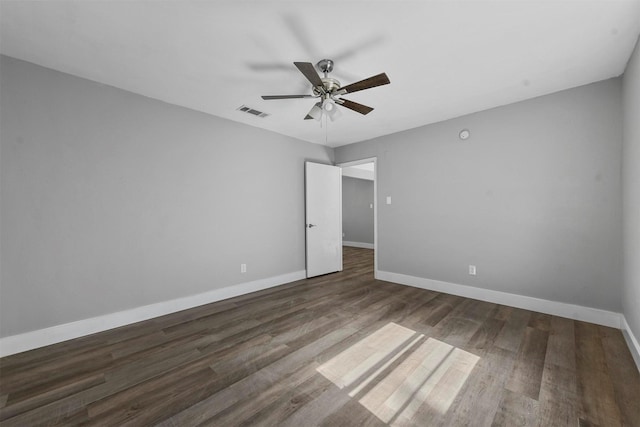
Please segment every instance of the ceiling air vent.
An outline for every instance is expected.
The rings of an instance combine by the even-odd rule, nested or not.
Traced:
[[[252,108],[245,105],[242,105],[236,110],[240,111],[259,117],[263,118],[269,116],[269,114]]]

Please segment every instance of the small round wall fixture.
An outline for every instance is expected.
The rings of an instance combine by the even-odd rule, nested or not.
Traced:
[[[466,129],[462,129],[459,134],[459,138],[462,140],[467,140],[470,136],[470,131]]]

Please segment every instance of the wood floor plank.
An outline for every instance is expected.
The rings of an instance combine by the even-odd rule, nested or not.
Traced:
[[[456,306],[464,301],[464,298],[453,295],[445,294],[440,294],[426,305],[424,313],[425,314],[424,323],[430,326],[435,326],[447,316]]]
[[[496,310],[496,305],[484,302],[468,299],[462,302],[441,321],[437,324],[432,333],[448,343],[455,346],[463,346],[468,343],[475,333],[481,328],[484,323]]]
[[[35,408],[39,407],[98,385],[105,383],[105,377],[103,373],[89,375],[81,378],[75,378],[65,381],[55,380],[46,387],[40,386],[34,388],[26,389],[18,393],[11,395],[12,400],[6,408],[3,406],[0,410],[0,421],[6,419]]]
[[[416,332],[393,323],[389,323],[364,339],[353,345],[336,357],[330,360],[319,367],[319,372],[340,388],[348,387],[391,353],[397,352],[400,347],[404,345],[415,336]]]
[[[103,384],[90,388],[83,392],[72,395],[33,409],[3,421],[3,426],[21,426],[45,424],[56,424],[54,420],[63,419],[92,403],[127,388],[171,370],[172,368],[202,357],[200,353],[195,350],[184,352],[174,350],[169,353],[154,355],[154,359],[138,362],[123,366],[113,371],[105,371],[107,381]]]
[[[495,346],[491,346],[483,351],[472,373],[459,393],[451,407],[444,417],[441,425],[446,426],[451,425],[488,426],[492,424],[505,391],[505,383],[514,363],[515,357],[514,353]]]
[[[137,418],[140,413],[150,406],[159,405],[167,405],[172,395],[186,389],[196,389],[204,384],[212,382],[219,376],[212,370],[194,363],[193,367],[188,367],[164,376],[155,378],[127,389],[91,404],[87,408],[89,417],[93,422],[108,425],[121,425],[126,422]]]
[[[537,401],[539,396],[542,379],[546,349],[548,338],[548,333],[538,329],[527,327],[525,330],[521,346],[516,359],[514,367],[507,382],[506,387],[510,391],[521,394]]]
[[[504,394],[497,413],[491,426],[526,426],[535,427],[538,423],[538,417],[539,405],[537,400],[521,394],[507,390]]]
[[[239,401],[216,414],[215,420],[208,420],[219,425],[230,425],[237,424],[241,420],[245,420],[254,417],[257,413],[274,404],[285,395],[293,390],[297,390],[303,383],[307,383],[312,378],[317,376],[317,364],[309,364],[302,367],[297,371],[277,382],[261,392],[255,392],[251,394],[251,398]]]
[[[511,308],[508,315],[505,320],[505,325],[498,336],[496,337],[495,346],[517,353],[522,343],[532,312],[516,308]]]
[[[412,397],[412,401],[395,418],[393,425],[422,425],[427,421],[433,424],[441,423],[444,417],[450,408],[473,371],[478,361],[479,357],[455,347],[447,359],[443,361],[425,383],[416,395]],[[429,387],[429,381],[434,385]]]
[[[624,337],[618,331],[611,328],[599,327],[606,361],[609,375],[612,380],[616,402],[620,411],[623,425],[633,425],[633,422],[640,420],[640,380],[640,371],[633,369],[634,362],[632,357],[627,348]]]
[[[595,426],[640,425],[640,376],[620,331],[540,313],[377,280],[373,276],[373,251],[359,248],[344,248],[344,271],[295,282],[0,359],[0,427],[50,425],[135,425],[186,426],[211,425],[346,426],[350,425],[445,426],[535,425],[540,426]]]
[[[539,400],[539,411],[538,426],[543,427],[556,424],[559,425],[576,425],[578,418],[580,403],[577,390],[577,376],[574,370],[548,362],[548,358],[545,361]]]
[[[48,389],[48,385],[67,382],[75,377],[82,377],[89,376],[107,368],[113,360],[112,356],[108,353],[94,355],[90,360],[83,357],[69,357],[69,362],[62,364],[52,362],[52,366],[46,365],[40,365],[37,369],[29,370],[23,370],[17,373],[7,373],[6,378],[3,378],[1,390],[3,394],[9,394],[9,401],[15,400],[13,397],[27,393],[29,389],[35,389],[41,387],[44,391]]]
[[[506,321],[510,317],[512,312],[515,308],[509,306],[499,305],[498,309],[495,315],[495,319],[497,320]]]
[[[274,402],[247,418],[239,420],[239,425],[246,426],[262,425],[265,426],[273,426],[278,425],[280,421],[288,418],[304,405],[314,400],[330,387],[334,387],[329,380],[319,375],[314,375],[294,389],[285,390]]]
[[[282,420],[279,425],[281,427],[297,427],[309,425],[320,424],[322,420],[338,411],[351,401],[350,397],[336,386],[328,385],[326,389],[317,397],[299,408],[288,417]]]
[[[349,426],[383,427],[387,425],[355,400],[350,399],[341,407],[324,418],[318,425],[324,427]]]
[[[583,322],[576,321],[575,324],[578,391],[581,401],[580,419],[597,425],[616,426],[622,425],[621,411],[616,402],[614,387],[612,379],[609,375],[605,354],[598,326]]]
[[[477,353],[492,347],[496,339],[496,338],[504,327],[505,321],[494,318],[487,318],[481,325],[470,339],[465,347]]]
[[[546,363],[550,363],[559,366],[575,371],[576,367],[576,351],[575,340],[574,321],[564,318],[552,316],[550,320],[549,339],[547,345],[547,353],[545,357]]]
[[[549,331],[551,327],[551,316],[547,314],[532,312],[528,325],[530,327],[544,331]]]

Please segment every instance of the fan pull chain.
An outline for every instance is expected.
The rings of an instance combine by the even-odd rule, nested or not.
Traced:
[[[325,145],[328,146],[328,118],[326,114],[322,114],[324,115],[325,123]]]

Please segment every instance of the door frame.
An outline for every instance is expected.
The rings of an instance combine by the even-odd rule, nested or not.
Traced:
[[[378,279],[378,211],[378,198],[377,196],[378,192],[377,188],[378,176],[377,157],[372,157],[346,162],[335,164],[341,168],[343,168],[368,163],[374,163],[374,203],[373,201],[374,209],[374,278]]]

